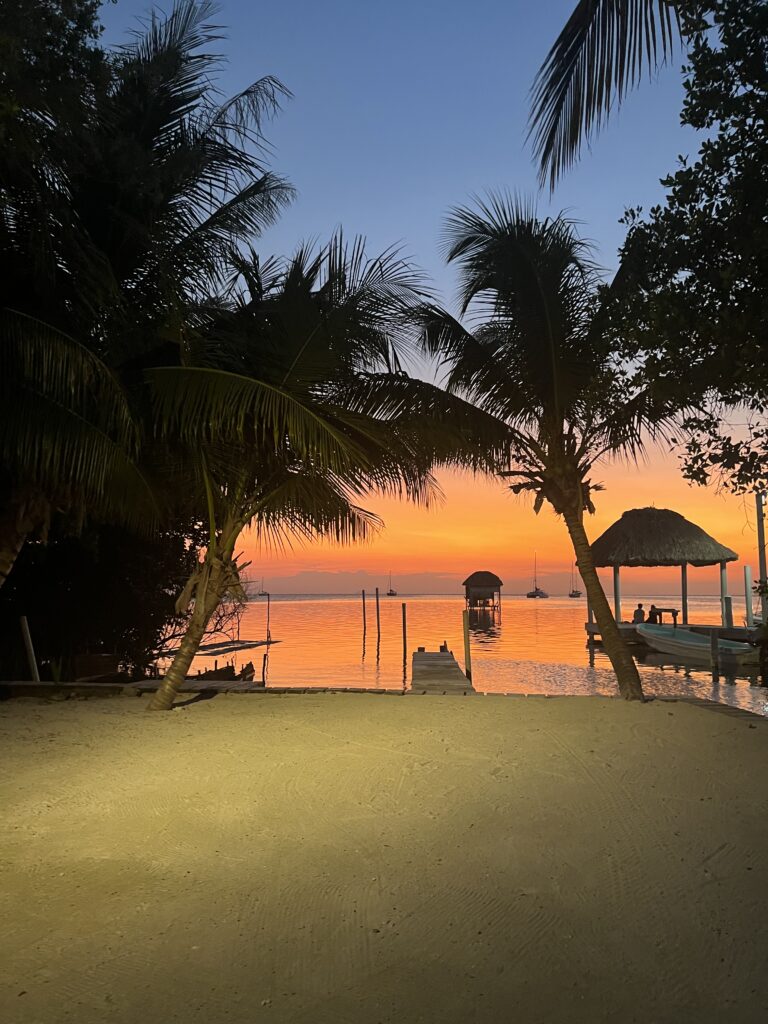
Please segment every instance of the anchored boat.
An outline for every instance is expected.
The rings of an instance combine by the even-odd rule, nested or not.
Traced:
[[[711,636],[694,632],[684,627],[679,627],[640,623],[635,626],[636,634],[655,650],[668,654],[675,655],[683,659],[688,658],[707,662],[711,656]],[[719,655],[731,656],[739,660],[758,660],[758,650],[751,644],[717,638]]]
[[[529,591],[526,595],[527,598],[540,599],[548,598],[549,594],[542,589],[538,587],[537,578],[537,565],[536,554],[534,560],[534,585],[533,590]]]
[[[568,597],[574,599],[581,598],[582,594],[582,591],[575,587],[575,581],[575,563],[573,563],[571,571],[571,585]]]

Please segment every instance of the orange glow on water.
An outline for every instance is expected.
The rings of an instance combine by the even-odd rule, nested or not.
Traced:
[[[403,593],[456,593],[461,580],[473,570],[487,568],[502,576],[507,593],[522,592],[530,588],[535,551],[540,585],[554,594],[567,592],[573,555],[565,527],[546,505],[538,516],[533,514],[531,496],[514,497],[501,481],[450,471],[438,476],[446,500],[427,510],[395,499],[373,498],[364,504],[385,519],[385,529],[370,542],[343,547],[325,541],[280,552],[260,550],[252,534],[246,536],[246,552],[253,562],[248,574],[255,581],[263,576],[274,593],[349,593],[364,587],[387,586],[389,570],[393,575],[393,585]],[[716,493],[713,488],[692,487],[682,478],[675,456],[657,454],[644,465],[613,464],[592,475],[607,487],[596,495],[597,515],[587,518],[587,534],[594,540],[627,509],[652,505],[674,509],[740,554],[740,561],[728,567],[731,592],[741,591],[742,564],[752,564],[757,576],[754,507],[751,498]],[[663,569],[625,571],[626,593],[675,593],[679,588],[679,571]],[[717,593],[717,568],[690,570],[691,593]]]

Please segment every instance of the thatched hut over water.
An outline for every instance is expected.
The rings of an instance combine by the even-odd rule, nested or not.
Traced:
[[[723,625],[728,624],[730,599],[727,594],[726,563],[738,559],[738,553],[721,544],[699,527],[672,510],[647,507],[627,511],[590,546],[596,567],[612,566],[614,574],[614,601],[616,622],[621,622],[621,599],[619,570],[621,566],[634,567],[681,566],[682,616],[684,625],[688,622],[688,588],[687,565],[698,567],[719,564]]]
[[[468,608],[498,609],[501,605],[500,590],[503,583],[498,576],[488,571],[476,571],[467,578],[462,584],[465,588],[465,597]]]

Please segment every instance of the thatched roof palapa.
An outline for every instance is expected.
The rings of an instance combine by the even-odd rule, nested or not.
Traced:
[[[704,566],[737,560],[737,553],[721,544],[700,528],[672,510],[649,507],[627,511],[590,546],[597,567],[614,566],[642,567],[691,565]]]
[[[488,571],[477,571],[472,574],[463,582],[462,586],[483,587],[501,587],[503,583],[498,576]]]

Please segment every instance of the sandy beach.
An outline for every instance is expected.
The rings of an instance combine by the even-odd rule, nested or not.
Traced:
[[[0,744],[3,765],[1,1018],[21,1024],[161,1021],[386,1024],[493,1022],[755,1022],[768,1019],[766,896],[768,723],[678,702],[641,705],[597,697],[536,698],[262,694],[220,696],[167,714],[145,715],[146,697],[58,702],[15,700],[0,705]]]

